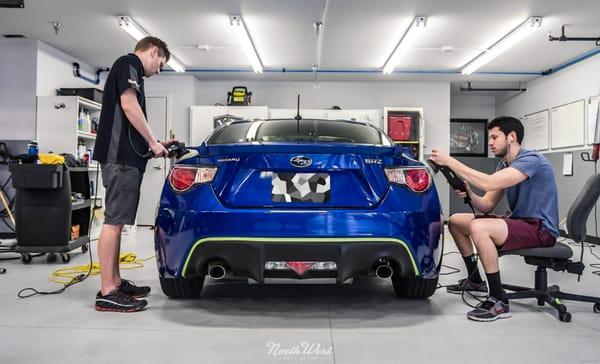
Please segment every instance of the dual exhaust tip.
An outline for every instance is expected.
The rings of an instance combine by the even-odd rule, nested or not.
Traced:
[[[227,265],[221,262],[217,263],[212,263],[208,265],[208,276],[214,280],[220,280],[232,275]],[[380,260],[375,263],[375,273],[376,277],[383,279],[390,278],[393,274],[393,268],[388,260]]]

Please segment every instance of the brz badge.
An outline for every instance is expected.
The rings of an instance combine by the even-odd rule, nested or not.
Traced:
[[[312,163],[312,159],[308,157],[304,156],[295,156],[290,159],[290,163],[294,166],[301,168],[309,167]]]
[[[368,164],[375,164],[380,165],[384,162],[380,159],[365,159],[365,163]]]

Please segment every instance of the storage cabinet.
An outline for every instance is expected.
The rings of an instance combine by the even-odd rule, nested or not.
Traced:
[[[384,107],[383,129],[394,142],[402,145],[410,149],[415,159],[424,161],[423,151],[424,147],[424,129],[423,108],[415,107]]]

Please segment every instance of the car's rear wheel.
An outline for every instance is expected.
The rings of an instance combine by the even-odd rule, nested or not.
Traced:
[[[438,281],[438,277],[432,279],[428,279],[416,277],[412,278],[400,277],[395,274],[392,277],[392,284],[397,296],[403,298],[425,299],[433,295],[436,289]]]
[[[181,278],[164,278],[160,277],[160,282],[161,288],[164,294],[171,298],[193,298],[199,296],[202,290],[204,281],[204,277],[200,278],[189,279]]]

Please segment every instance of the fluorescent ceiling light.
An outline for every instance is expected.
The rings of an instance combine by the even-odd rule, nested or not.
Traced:
[[[230,24],[233,30],[236,37],[242,46],[247,58],[248,58],[255,73],[263,73],[263,67],[262,63],[250,36],[240,15],[230,15]]]
[[[519,42],[540,28],[543,17],[530,17],[524,22],[493,45],[488,49],[483,52],[464,66],[460,72],[464,75],[469,75]]]
[[[383,66],[383,74],[391,74],[394,70],[401,59],[410,49],[416,40],[424,30],[426,26],[427,18],[428,17],[418,16],[413,21],[400,40],[392,53]]]
[[[149,34],[128,16],[117,16],[119,26],[137,41],[138,41],[147,36]],[[168,66],[176,72],[185,72],[185,65],[180,61],[171,53],[170,59],[167,63]]]

